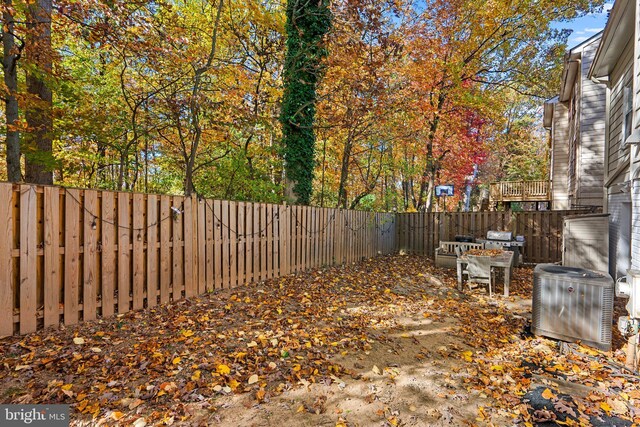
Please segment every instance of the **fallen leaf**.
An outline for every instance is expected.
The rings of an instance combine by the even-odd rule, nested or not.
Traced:
[[[74,337],[73,340],[74,344],[81,345],[85,343],[85,340],[81,337]]]
[[[222,364],[221,364],[217,366],[216,370],[219,374],[224,375],[226,375],[230,373],[231,371],[230,367],[226,365]]]
[[[259,380],[259,379],[258,375],[254,374],[255,375],[251,375],[248,380],[248,384],[251,385],[258,382]]]
[[[541,394],[544,399],[550,400],[555,398],[556,397],[554,393],[548,388],[544,388],[546,389]]]
[[[606,402],[601,402],[599,406],[606,414],[608,416],[609,416],[612,410],[611,406]]]

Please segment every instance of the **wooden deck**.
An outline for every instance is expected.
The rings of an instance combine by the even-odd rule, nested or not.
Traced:
[[[547,201],[551,201],[550,181],[506,181],[504,182],[496,182],[490,184],[490,202],[494,203],[501,202],[524,202]]]

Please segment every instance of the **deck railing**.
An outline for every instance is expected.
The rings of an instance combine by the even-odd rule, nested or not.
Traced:
[[[491,183],[490,188],[490,195],[491,201],[495,202],[532,201],[547,201],[551,198],[549,181],[506,181],[502,182]]]

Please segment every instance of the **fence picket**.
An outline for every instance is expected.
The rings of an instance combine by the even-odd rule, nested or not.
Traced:
[[[238,286],[242,286],[246,283],[245,270],[246,253],[245,220],[246,204],[243,202],[238,202],[237,207],[237,258],[237,280]]]
[[[101,227],[101,262],[102,266],[101,283],[101,298],[102,302],[101,309],[102,318],[113,315],[115,311],[115,302],[116,264],[116,230],[115,223],[116,219],[115,210],[115,200],[114,193],[108,192],[103,192],[102,198],[101,221],[96,221],[96,225]]]
[[[193,196],[184,197],[183,219],[184,235],[183,234],[184,248],[184,295],[188,298],[196,295],[198,286],[196,274],[198,270],[196,263],[197,245],[194,245],[194,237],[198,238],[194,228],[194,216],[197,212],[197,208],[194,212],[194,202],[197,198]]]
[[[82,296],[83,306],[83,321],[92,320],[96,318],[96,310],[98,278],[98,269],[97,244],[98,236],[97,221],[95,217],[98,211],[98,195],[96,190],[84,190],[84,219],[83,223],[84,227],[83,258],[83,277],[84,275]]]
[[[133,215],[132,252],[133,283],[132,281],[133,310],[138,310],[144,308],[145,272],[145,254],[144,250],[145,230],[145,216],[144,195],[136,192],[133,196],[132,217]]]
[[[171,209],[170,198],[164,195],[160,197],[160,216],[161,220],[160,227],[160,302],[165,303],[170,300],[172,279],[172,247],[171,247],[173,217],[174,213]]]
[[[79,267],[80,262],[79,257],[80,233],[79,227],[80,213],[80,191],[75,189],[67,189],[65,192],[65,220],[64,283],[64,321],[65,325],[77,324],[79,317],[78,311],[79,295],[79,280],[80,276]]]
[[[60,290],[60,203],[60,193],[57,187],[46,186],[44,190],[44,281],[44,327],[58,325],[60,318],[59,300]],[[7,187],[3,185],[0,189],[0,204],[4,205],[5,200],[1,200],[6,196],[1,193]],[[2,234],[9,237],[1,240],[12,244],[12,234]],[[0,218],[7,218],[9,224],[11,216],[5,217],[0,207]],[[4,281],[0,274],[0,283],[10,283],[9,279]],[[0,260],[4,255],[0,242]],[[0,301],[0,313],[3,313],[4,305]],[[11,291],[11,286],[1,286],[1,287]],[[10,208],[12,204],[7,202],[6,206]],[[4,334],[0,326],[0,336]],[[0,324],[5,319],[0,318]],[[13,320],[8,324],[13,326]],[[11,261],[10,255],[7,259]]]
[[[130,248],[131,242],[130,203],[130,195],[127,193],[118,193],[118,218],[117,222],[118,238],[118,313],[127,313],[130,309],[130,304],[131,278],[130,274],[131,270],[131,257]],[[66,311],[65,313],[65,324],[66,322]]]
[[[147,239],[146,266],[147,276],[145,281],[146,285],[146,299],[148,307],[155,307],[157,304],[159,286],[159,278],[160,274],[158,260],[158,231],[160,227],[160,220],[158,214],[158,198],[154,195],[147,195],[147,220],[146,224],[147,232]]]
[[[4,236],[0,240],[0,283],[3,283],[0,287],[0,337],[12,335],[14,330],[14,321],[13,317],[14,307],[15,282],[13,279],[14,269],[13,258],[14,236],[13,232],[14,228],[14,217],[13,213],[14,205],[12,184],[6,183],[0,183],[0,217],[2,220],[0,228],[0,233]]]
[[[26,213],[21,219],[20,224],[20,294],[20,334],[32,332],[36,330],[37,322],[36,312],[37,308],[37,244],[36,239],[38,232],[32,228],[37,227],[37,198],[34,186],[26,186],[21,189],[20,198],[20,209]]]

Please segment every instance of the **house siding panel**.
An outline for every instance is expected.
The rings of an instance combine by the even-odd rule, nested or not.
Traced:
[[[552,205],[552,209],[557,210],[564,210],[569,209],[568,192],[568,166],[569,162],[568,145],[569,128],[568,119],[568,109],[566,104],[558,102],[555,106],[553,115],[552,138],[553,161],[552,184],[552,192],[553,196]]]
[[[608,170],[610,174],[615,172],[617,168],[624,159],[629,150],[628,148],[620,149],[622,136],[622,121],[623,88],[627,85],[631,83],[632,75],[633,43],[629,43],[625,48],[618,63],[614,68],[610,77],[612,83],[610,109],[609,147],[607,160],[608,164]]]
[[[604,156],[606,89],[603,85],[597,84],[586,78],[590,67],[593,61],[599,43],[598,39],[585,47],[582,54],[581,73],[580,124],[580,141],[578,167],[576,171],[577,189],[575,196],[574,205],[581,206],[602,206],[604,194],[603,188],[604,182],[604,169],[603,164]]]

